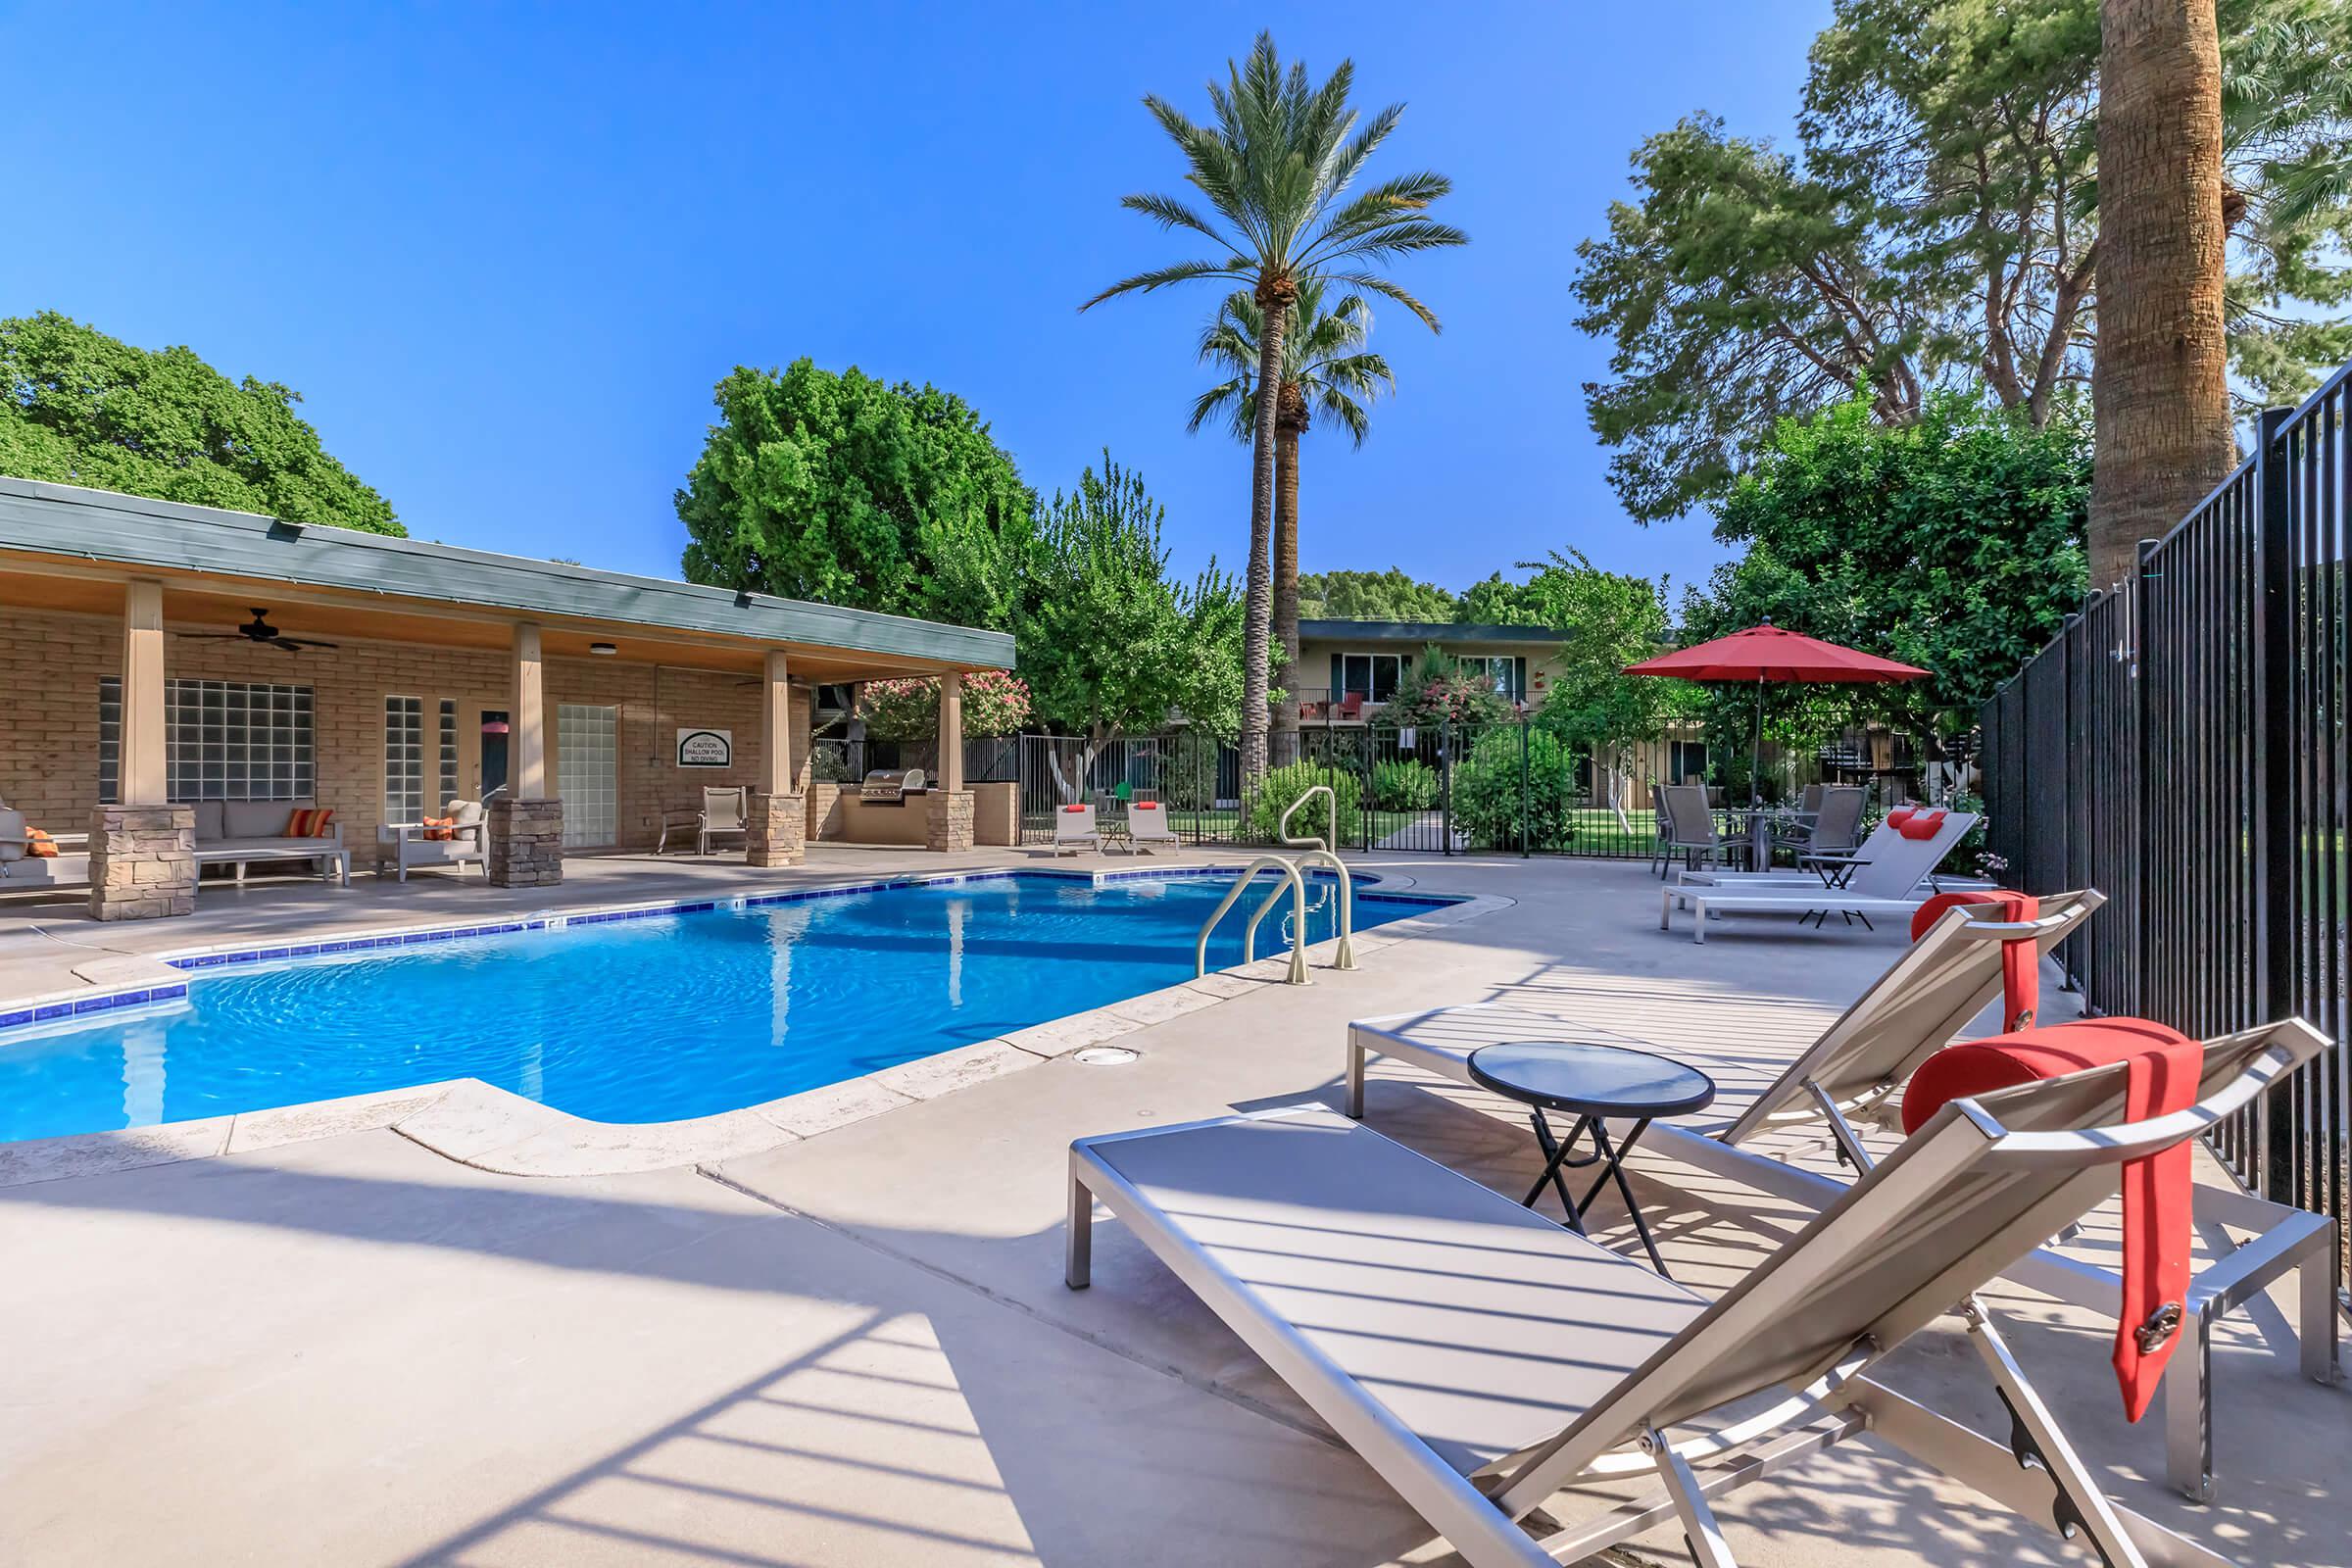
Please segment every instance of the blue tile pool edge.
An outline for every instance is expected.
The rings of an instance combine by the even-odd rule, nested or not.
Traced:
[[[316,942],[227,950],[185,951],[159,955],[157,961],[202,979],[202,971],[255,962],[405,947],[468,937],[545,930],[652,917],[766,907],[820,899],[913,888],[967,885],[1023,878],[1080,881],[1099,887],[1122,882],[1234,875],[1236,866],[1169,865],[1096,871],[1048,867],[1013,867],[875,879],[858,883],[705,898],[535,913],[493,921],[357,932]],[[0,1033],[79,1015],[189,997],[188,982],[127,986],[115,990],[41,995],[19,1002],[0,1004]],[[1469,896],[1375,891],[1358,886],[1355,898],[1443,908],[1476,901]],[[1379,876],[1358,872],[1355,882],[1378,884]]]

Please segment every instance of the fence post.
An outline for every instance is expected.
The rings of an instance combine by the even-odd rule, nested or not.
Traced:
[[[2151,767],[2149,652],[2152,629],[2150,562],[2162,540],[2144,538],[2137,543],[2132,583],[2131,688],[2135,802],[2133,859],[2142,868],[2130,936],[2132,967],[2140,979],[2136,999],[2141,1010],[2158,1016],[2159,1021],[2175,1022],[2150,1008],[2152,987],[2161,976],[2152,968],[2151,908],[2157,902],[2154,882],[2159,874],[2174,875],[2175,859],[2158,862],[2150,858],[2155,769]]]
[[[2252,623],[2257,686],[2251,760],[2255,975],[2252,1015],[2240,1021],[2248,1026],[2278,1020],[2295,1010],[2293,898],[2296,840],[2294,808],[2293,595],[2290,476],[2281,432],[2294,411],[2276,407],[2260,414],[2255,454],[2257,612]],[[2293,1148],[2292,1096],[2272,1092],[2264,1096],[2264,1113],[2254,1119],[2257,1142],[2255,1187],[2275,1200],[2291,1201],[2292,1174],[2271,1158],[2273,1148]]]
[[[1451,720],[1442,720],[1439,756],[1441,780],[1441,828],[1442,850],[1445,855],[1450,857],[1452,853],[1452,837],[1450,790],[1453,757]]]
[[[1532,826],[1532,802],[1530,741],[1527,721],[1523,716],[1519,724],[1522,758],[1522,813],[1520,821],[1522,858],[1528,858],[1531,854]]]

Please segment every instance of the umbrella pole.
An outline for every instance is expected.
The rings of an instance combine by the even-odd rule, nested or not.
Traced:
[[[1763,676],[1759,675],[1756,690],[1753,738],[1751,748],[1751,792],[1750,807],[1752,810],[1760,805],[1758,789],[1760,769],[1762,703],[1764,688]]]

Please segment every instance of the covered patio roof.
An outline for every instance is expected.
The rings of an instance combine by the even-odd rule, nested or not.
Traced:
[[[342,636],[505,650],[518,619],[539,624],[549,657],[585,657],[592,642],[612,643],[622,658],[756,673],[769,650],[789,655],[794,675],[817,681],[1005,668],[1013,662],[1013,639],[1006,634],[817,604],[63,485],[0,477],[0,605],[119,615],[126,575],[161,580],[166,618],[229,630],[266,605],[271,621],[288,636]]]

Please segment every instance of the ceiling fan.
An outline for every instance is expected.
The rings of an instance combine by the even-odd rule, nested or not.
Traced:
[[[297,655],[305,649],[333,649],[340,645],[331,642],[286,637],[267,621],[267,611],[260,607],[253,607],[253,620],[231,632],[212,633],[183,633],[179,635],[198,640],[243,640],[260,645],[273,646]]]

